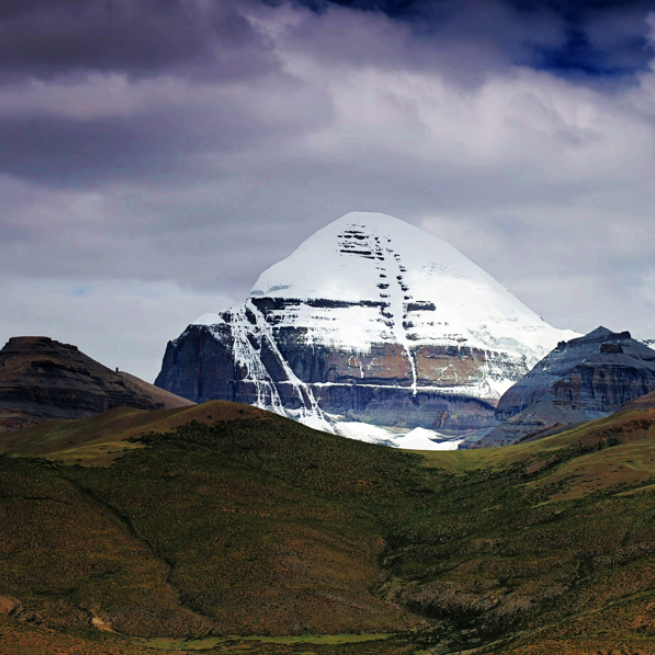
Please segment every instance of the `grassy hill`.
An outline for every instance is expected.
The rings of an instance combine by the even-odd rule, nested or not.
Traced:
[[[122,407],[81,421],[59,421],[0,435],[0,595],[0,653],[149,653],[153,652],[270,653],[620,653],[655,654],[655,408],[632,409],[542,440],[500,449],[420,453],[402,452],[318,432],[255,408],[214,401],[205,405],[148,413]]]

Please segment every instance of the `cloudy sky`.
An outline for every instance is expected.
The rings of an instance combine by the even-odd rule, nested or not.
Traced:
[[[154,381],[167,342],[200,314],[241,302],[262,270],[287,255],[314,231],[352,209],[388,212],[450,241],[550,323],[586,332],[601,324],[642,337],[655,337],[655,0],[180,0],[1,0],[0,15],[0,339],[34,333],[73,343],[104,363]]]

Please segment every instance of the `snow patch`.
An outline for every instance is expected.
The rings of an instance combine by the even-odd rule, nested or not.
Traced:
[[[403,434],[384,427],[355,422],[338,422],[334,427],[337,434],[351,439],[408,450],[457,450],[463,439],[450,439],[433,430],[418,427]]]
[[[418,427],[404,435],[396,437],[394,443],[400,448],[414,450],[457,450],[463,439],[448,439],[434,431]]]
[[[348,438],[365,442],[394,447],[398,447],[392,440],[392,434],[387,430],[378,426],[354,422],[340,422],[335,425],[335,430],[338,435]]]
[[[503,352],[516,359],[525,359],[526,372],[560,341],[574,338],[578,333],[553,328],[523,304],[493,278],[450,245],[435,236],[401,220],[380,213],[352,212],[333,222],[302,243],[292,255],[262,273],[253,288],[252,296],[299,300],[308,303],[280,313],[279,319],[286,324],[308,329],[307,338],[316,344],[345,345],[370,353],[370,343],[394,342],[402,345],[407,352],[414,379],[416,375],[413,353],[421,345],[467,346],[487,351]],[[315,308],[310,301],[327,300],[351,303],[349,307]],[[490,386],[494,397],[498,397],[498,386]]]

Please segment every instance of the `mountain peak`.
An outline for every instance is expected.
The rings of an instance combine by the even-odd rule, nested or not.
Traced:
[[[216,398],[251,403],[323,429],[344,430],[344,434],[363,434],[367,424],[436,430],[455,437],[485,426],[501,394],[562,339],[569,340],[577,334],[552,328],[495,280],[448,243],[409,223],[385,214],[353,211],[322,228],[299,245],[290,256],[262,272],[244,304],[216,314],[206,314],[169,345],[157,384],[198,402]]]
[[[571,340],[567,343],[563,344],[558,344],[558,348],[562,347],[569,348],[574,348],[587,347],[597,345],[609,340],[631,339],[631,335],[629,331],[618,333],[612,331],[600,325],[599,327],[588,333]]]
[[[369,212],[351,212],[332,222],[315,233],[300,245],[289,257],[274,265],[262,273],[250,292],[251,297],[308,298],[325,298],[354,301],[379,299],[379,284],[384,284],[386,269],[402,277],[407,267],[415,270],[417,266],[436,261],[442,269],[451,268],[456,274],[477,277],[486,275],[449,244],[431,234],[409,223],[385,214]]]
[[[599,327],[588,333],[580,338],[593,338],[598,336],[607,335],[613,334],[613,332],[607,328],[603,326],[599,326]]]
[[[370,311],[350,311],[348,320],[325,322],[320,311],[314,312],[317,323],[312,324],[334,345],[358,346],[365,350],[372,341],[420,344],[448,343],[486,349],[502,348],[527,357],[532,365],[555,344],[552,340],[558,332],[524,305],[488,274],[445,241],[409,223],[385,214],[369,212],[351,212],[332,222],[307,239],[288,257],[262,273],[250,292],[250,299],[281,299],[335,306],[344,303],[378,307],[377,320],[371,320]],[[549,347],[544,349],[539,345],[546,334],[553,334],[545,338]],[[570,331],[562,335],[566,340],[578,335]]]

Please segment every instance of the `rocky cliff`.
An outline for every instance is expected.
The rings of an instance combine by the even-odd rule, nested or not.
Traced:
[[[601,418],[616,411],[624,404],[655,390],[655,351],[631,337],[629,332],[614,333],[602,326],[587,335],[565,342],[561,342],[523,378],[503,395],[496,410],[496,420],[503,423],[478,442],[477,446],[493,446],[504,445],[538,435],[544,436],[550,428]]]
[[[493,416],[500,395],[561,339],[576,335],[553,328],[528,309],[497,282],[445,242],[402,221],[382,214],[352,213],[334,222],[303,243],[290,257],[262,273],[243,306],[203,316],[168,346],[156,385],[197,402],[218,398],[257,405],[325,430],[342,421],[409,428],[421,427],[453,435],[483,428]]]
[[[146,410],[160,409],[194,404],[188,400],[174,395],[126,373],[114,372],[81,352],[74,346],[57,342],[47,337],[18,337],[10,339],[0,353],[0,431],[14,429],[52,419],[72,419],[85,417],[119,406],[135,407]]]

